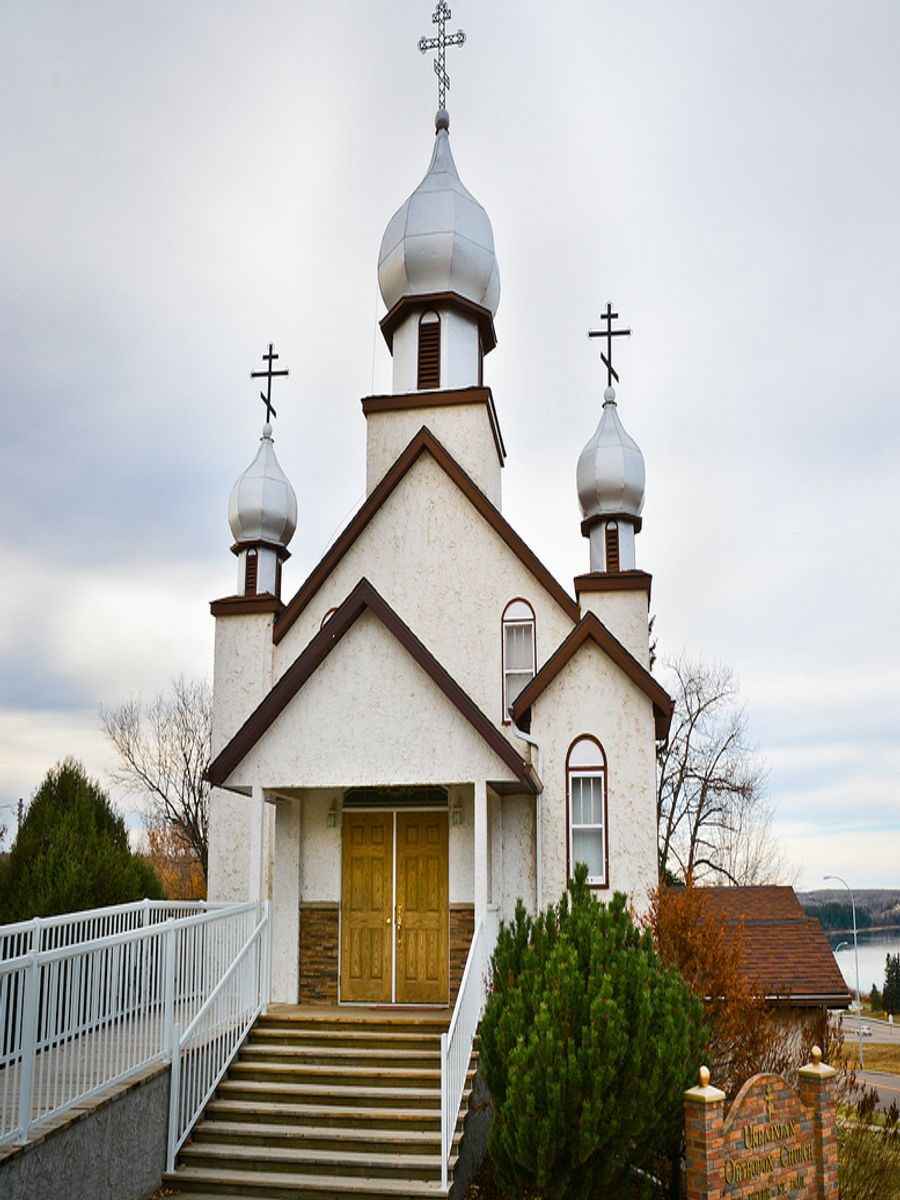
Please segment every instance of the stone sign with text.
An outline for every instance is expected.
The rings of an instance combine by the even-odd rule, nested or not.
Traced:
[[[685,1092],[688,1200],[838,1200],[836,1118],[832,1087],[835,1071],[821,1062],[821,1051],[813,1048],[813,1062],[801,1068],[799,1094],[793,1091],[780,1076],[770,1074],[756,1075],[743,1085],[728,1113],[724,1114],[724,1093],[709,1084],[709,1072],[702,1067],[699,1086]]]

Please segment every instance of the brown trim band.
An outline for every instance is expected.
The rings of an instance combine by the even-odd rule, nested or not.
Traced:
[[[239,615],[265,613],[278,613],[283,607],[280,600],[268,592],[255,597],[235,596],[218,599],[210,602],[210,610],[213,616],[220,617]]]
[[[365,610],[372,612],[407,651],[519,781],[528,792],[536,793],[540,786],[532,767],[521,758],[510,743],[367,580],[363,578],[339,607],[323,629],[315,636],[209,766],[205,776],[213,786],[221,786]]]
[[[630,513],[620,512],[604,512],[584,519],[580,526],[581,532],[584,537],[588,537],[592,528],[601,523],[625,521],[633,526],[636,534],[642,531],[642,517]]]
[[[612,573],[593,572],[576,576],[574,582],[576,597],[582,593],[595,593],[646,590],[649,606],[651,594],[652,575],[639,570]]]
[[[278,644],[405,476],[423,453],[428,453],[469,500],[480,514],[572,621],[577,622],[581,613],[578,604],[564,589],[457,462],[427,428],[423,426],[390,468],[278,617],[273,632],[273,641]]]
[[[268,549],[274,551],[281,561],[284,561],[290,557],[290,553],[284,545],[262,539],[258,540],[237,542],[230,547],[232,553],[237,556],[243,551],[251,549]]]
[[[485,387],[448,390],[424,391],[394,395],[369,396],[361,399],[364,416],[389,412],[417,410],[426,408],[475,404],[486,404],[501,467],[507,457],[491,390]]]
[[[656,680],[625,648],[593,613],[589,611],[518,696],[511,710],[514,722],[521,726],[522,718],[587,640],[592,640],[647,696],[653,702],[657,741],[667,737],[674,708],[674,701]]]
[[[392,351],[393,336],[398,326],[410,312],[422,309],[442,307],[452,309],[474,319],[478,324],[481,336],[483,354],[489,353],[497,344],[496,332],[490,310],[469,300],[454,292],[447,292],[404,295],[379,322],[387,347]]]

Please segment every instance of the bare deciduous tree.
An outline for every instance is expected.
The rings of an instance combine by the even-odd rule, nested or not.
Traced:
[[[660,876],[663,880],[673,875],[714,883],[750,884],[775,881],[784,874],[784,864],[771,828],[773,808],[766,794],[767,770],[756,749],[749,743],[745,710],[731,668],[683,657],[668,663],[669,686],[676,702],[669,740],[659,751],[658,814]]]
[[[201,865],[206,878],[208,854],[208,806],[209,786],[204,777],[210,758],[212,703],[212,690],[205,680],[189,681],[181,675],[173,681],[170,691],[159,695],[145,706],[139,697],[131,697],[120,707],[100,710],[102,726],[117,751],[120,765],[113,775],[115,782],[129,791],[146,797],[151,825],[165,824],[178,831]]]

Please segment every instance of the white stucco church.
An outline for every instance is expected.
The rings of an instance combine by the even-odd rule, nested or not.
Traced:
[[[391,394],[365,397],[367,499],[294,595],[282,598],[281,569],[297,520],[297,498],[277,463],[271,426],[266,423],[255,459],[233,487],[229,513],[237,565],[237,592],[211,605],[216,622],[209,886],[211,900],[272,899],[272,1000],[293,1003],[452,1004],[474,929],[493,914],[509,917],[519,896],[532,909],[558,899],[577,860],[587,862],[590,882],[602,895],[625,890],[639,908],[657,880],[655,747],[671,720],[672,700],[649,673],[649,575],[636,567],[635,546],[644,498],[644,458],[620,422],[614,390],[606,388],[599,424],[577,461],[577,484],[590,569],[574,579],[574,595],[554,578],[502,515],[501,484],[505,455],[498,405],[484,379],[484,359],[494,348],[500,281],[490,220],[459,178],[450,146],[448,114],[441,108],[426,177],[386,225],[377,268],[386,313],[380,325],[394,362]],[[548,487],[570,488],[571,478],[547,482]]]

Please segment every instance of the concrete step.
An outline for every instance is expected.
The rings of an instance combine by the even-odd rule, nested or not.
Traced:
[[[337,1197],[351,1197],[355,1200],[435,1200],[448,1197],[448,1191],[441,1188],[439,1183],[358,1178],[331,1178],[297,1173],[240,1171],[209,1172],[195,1168],[181,1168],[164,1176],[164,1185],[195,1196],[195,1200],[216,1200],[236,1196],[265,1200],[331,1200]]]
[[[255,1026],[248,1040],[248,1044],[282,1043],[287,1044],[307,1044],[343,1046],[365,1045],[380,1048],[392,1047],[416,1049],[421,1048],[439,1050],[441,1029],[430,1032],[419,1030],[406,1032],[400,1031],[386,1031],[382,1028],[374,1029],[347,1028],[325,1029],[294,1025],[277,1024],[272,1026]]]
[[[308,1101],[329,1105],[345,1104],[354,1108],[364,1101],[367,1106],[378,1108],[384,1107],[391,1108],[413,1106],[440,1109],[440,1087],[422,1088],[371,1086],[364,1093],[355,1085],[324,1085],[308,1082],[302,1083],[273,1081],[261,1082],[256,1080],[235,1078],[230,1073],[219,1086],[218,1093],[220,1098],[253,1100],[269,1103],[297,1101]]]
[[[314,1100],[307,1103],[292,1103],[287,1101],[265,1102],[259,1099],[250,1100],[227,1098],[214,1098],[207,1107],[206,1116],[210,1119],[240,1122],[247,1125],[258,1123],[278,1123],[285,1127],[305,1124],[352,1129],[375,1129],[408,1131],[417,1127],[426,1132],[440,1131],[440,1109],[424,1109],[420,1106],[406,1107],[369,1107],[361,1104],[362,1097],[356,1096],[356,1104],[348,1103],[331,1105]]]
[[[313,1083],[324,1087],[352,1085],[362,1089],[371,1087],[416,1088],[440,1085],[440,1068],[370,1067],[356,1065],[352,1062],[336,1065],[320,1065],[304,1063],[276,1063],[237,1060],[230,1069],[229,1076],[235,1080],[253,1079],[260,1082],[270,1081],[284,1083]]]
[[[336,1125],[318,1124],[309,1119],[301,1125],[224,1119],[220,1114],[196,1125],[192,1135],[192,1144],[241,1145],[248,1147],[278,1147],[296,1149],[328,1150],[337,1147],[344,1151],[367,1153],[372,1150],[389,1152],[398,1155],[438,1155],[440,1150],[440,1123],[434,1129],[407,1128],[401,1132],[394,1128],[353,1127],[346,1124]]]
[[[215,1172],[233,1170],[332,1176],[342,1178],[374,1178],[419,1181],[440,1180],[440,1159],[438,1151],[430,1154],[399,1154],[392,1151],[371,1149],[360,1151],[331,1148],[321,1149],[274,1146],[220,1144],[204,1141],[191,1143],[182,1147],[180,1161],[186,1166]]]
[[[403,1047],[358,1045],[338,1046],[314,1044],[297,1046],[291,1043],[262,1044],[249,1041],[240,1051],[238,1059],[241,1063],[275,1063],[291,1065],[346,1066],[357,1066],[404,1069],[408,1067],[415,1068],[440,1069],[440,1050]]]

